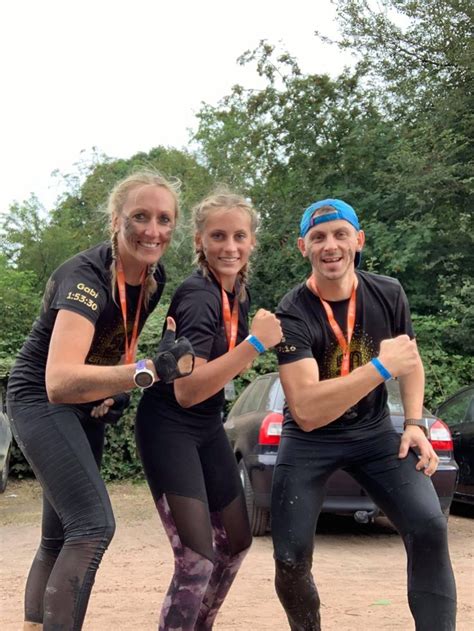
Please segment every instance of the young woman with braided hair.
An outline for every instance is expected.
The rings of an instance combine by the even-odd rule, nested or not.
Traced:
[[[168,314],[176,321],[177,332],[190,340],[197,355],[193,374],[170,385],[158,383],[145,391],[138,408],[136,428],[137,442],[147,479],[175,556],[175,570],[161,613],[159,631],[175,629],[184,631],[212,629],[217,614],[251,543],[251,536],[243,491],[234,456],[223,429],[222,418],[225,386],[263,351],[281,340],[280,323],[271,312],[260,309],[248,328],[249,296],[246,284],[249,257],[254,246],[257,223],[257,213],[243,197],[225,192],[220,192],[207,198],[193,210],[197,269],[174,293]]]
[[[159,260],[168,247],[178,215],[177,187],[154,172],[139,172],[131,175],[117,184],[110,196],[108,205],[111,240],[80,253],[64,263],[53,273],[46,287],[41,310],[11,372],[8,390],[8,409],[15,437],[44,490],[41,543],[33,562],[26,585],[24,630],[74,631],[81,630],[97,568],[114,532],[115,524],[109,498],[99,471],[104,442],[104,422],[116,422],[127,405],[128,395],[119,393],[150,383],[159,378],[169,381],[192,370],[192,349],[186,341],[174,342],[171,330],[155,358],[135,363],[137,339],[147,317],[158,303],[165,283],[164,269]]]

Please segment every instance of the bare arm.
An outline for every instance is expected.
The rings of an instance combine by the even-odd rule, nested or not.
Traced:
[[[318,366],[313,358],[306,358],[290,364],[280,365],[280,375],[287,402],[294,419],[304,431],[309,431],[328,424],[333,421],[385,380],[371,362],[356,369],[346,376],[320,381]],[[383,340],[380,346],[379,360],[394,378],[410,373],[417,367],[420,361],[415,342],[406,335],[401,335],[393,339]]]
[[[49,400],[54,403],[81,403],[109,397],[113,395],[135,387],[133,377],[135,370],[135,365],[100,366],[86,365],[85,361],[91,345],[94,334],[94,325],[86,318],[69,310],[60,310],[57,315],[50,342],[46,370],[46,387]]]
[[[422,411],[424,396],[424,388],[425,382],[423,365],[421,359],[418,354],[418,359],[414,370],[408,374],[400,376],[399,380],[402,403],[404,408],[405,418],[413,418],[420,419],[423,415]]]
[[[198,404],[217,393],[258,355],[256,349],[250,344],[244,341],[229,352],[209,362],[203,358],[196,357],[193,373],[186,377],[174,381],[174,393],[179,404],[185,408]]]
[[[209,362],[202,358],[196,358],[194,372],[187,377],[179,379],[174,382],[174,393],[179,404],[183,407],[190,407],[203,401],[217,393],[232,379],[249,365],[259,353],[250,342],[244,340],[233,349]],[[253,318],[251,326],[251,333],[257,337],[267,349],[280,341],[282,333],[279,320],[271,312],[260,309]]]
[[[369,363],[355,370],[346,376],[320,381],[318,366],[314,359],[306,358],[290,364],[284,364],[279,367],[280,376],[286,399],[293,418],[304,431],[309,431],[327,425],[336,419],[376,387],[384,381],[373,365]]]

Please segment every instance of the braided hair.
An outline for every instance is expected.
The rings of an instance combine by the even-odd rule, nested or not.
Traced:
[[[207,219],[212,212],[223,209],[228,209],[237,208],[246,211],[250,217],[251,231],[252,235],[255,235],[259,222],[259,217],[257,212],[248,200],[242,196],[235,193],[231,192],[224,188],[219,188],[203,200],[193,208],[192,215],[193,224],[195,233],[203,233]],[[239,286],[239,291],[238,298],[242,303],[246,298],[246,287],[248,280],[250,269],[249,261],[240,270],[237,277]],[[195,256],[194,263],[201,269],[204,276],[208,276],[210,269],[204,252],[201,247],[195,246]]]

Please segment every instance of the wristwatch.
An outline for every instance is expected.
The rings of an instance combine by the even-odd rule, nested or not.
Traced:
[[[136,386],[140,388],[145,389],[149,387],[153,384],[155,380],[153,372],[147,368],[146,364],[146,360],[142,359],[137,362],[134,375],[134,382]]]
[[[407,426],[417,426],[421,428],[427,438],[429,438],[429,423],[427,419],[425,418],[418,419],[408,418],[409,419],[405,419],[403,429],[405,430]]]

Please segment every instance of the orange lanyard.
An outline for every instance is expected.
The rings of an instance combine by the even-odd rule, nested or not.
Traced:
[[[352,290],[349,303],[347,317],[347,341],[345,338],[335,318],[331,307],[319,294],[317,286],[313,276],[308,279],[308,286],[316,296],[318,296],[325,310],[330,325],[343,352],[341,371],[341,377],[350,373],[350,345],[355,323],[356,311],[356,289],[355,282]]]
[[[123,267],[121,260],[117,257],[117,283],[119,291],[120,301],[124,325],[125,339],[125,363],[130,364],[134,362],[138,343],[138,328],[141,309],[143,301],[145,282],[145,270],[143,270],[140,278],[141,286],[131,338],[130,343],[128,339],[127,320],[127,305],[126,298],[125,277]]]
[[[238,297],[235,295],[232,312],[231,314],[229,299],[226,292],[221,286],[222,299],[223,313],[224,325],[228,342],[228,351],[232,350],[236,344],[238,329]]]

